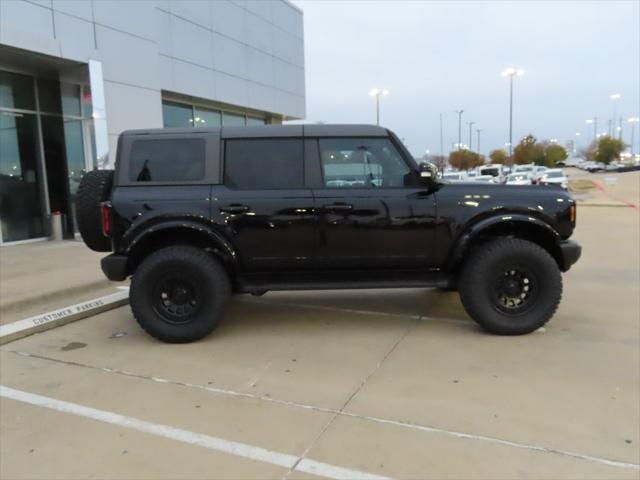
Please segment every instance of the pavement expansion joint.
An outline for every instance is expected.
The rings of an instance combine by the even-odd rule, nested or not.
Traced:
[[[358,414],[344,411],[349,402],[348,401],[339,409],[311,405],[268,397],[254,394],[183,382],[106,367],[101,367],[70,361],[62,360],[22,351],[10,350],[13,354],[70,366],[89,369],[106,373],[130,377],[152,382],[196,389],[215,394],[266,402],[283,406],[326,413],[335,414],[326,427],[338,416],[348,417],[370,422],[418,431],[444,435],[452,437],[477,441],[498,445],[572,458],[619,468],[640,471],[640,464],[614,460],[582,453],[538,445],[533,445],[485,435],[463,432],[409,422]],[[389,351],[385,358],[389,356],[401,341],[409,332],[411,326]],[[367,378],[371,377],[383,362],[383,359]],[[325,427],[313,443],[312,446],[326,429]],[[300,462],[312,462],[302,458]],[[348,400],[353,399],[353,393]],[[355,393],[364,385],[363,383]]]

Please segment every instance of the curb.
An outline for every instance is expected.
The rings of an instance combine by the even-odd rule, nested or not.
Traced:
[[[105,296],[101,297],[21,320],[4,325],[0,325],[0,346],[24,337],[60,326],[109,310],[119,307],[128,303],[129,293],[128,289]]]
[[[91,291],[113,285],[113,282],[106,279],[93,282],[87,283],[73,287],[51,291],[38,296],[25,298],[9,302],[1,306],[0,309],[5,313],[10,312],[14,312],[26,306],[39,302],[45,302],[65,294],[77,295],[91,292]]]

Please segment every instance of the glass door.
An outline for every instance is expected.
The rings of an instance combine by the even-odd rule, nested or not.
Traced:
[[[0,111],[0,218],[2,237],[2,243],[40,237],[44,236],[42,202],[38,164],[39,159],[38,152],[37,118],[34,114]]]

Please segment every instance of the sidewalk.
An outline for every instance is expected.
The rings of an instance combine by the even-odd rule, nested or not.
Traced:
[[[29,244],[0,247],[0,323],[3,324],[113,292],[118,283],[108,281],[100,269],[100,259],[107,253],[93,252],[80,241],[66,241],[56,242],[44,241]]]

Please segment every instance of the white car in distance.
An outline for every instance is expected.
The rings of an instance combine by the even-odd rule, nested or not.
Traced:
[[[532,183],[531,178],[529,173],[525,172],[520,172],[516,173],[513,173],[507,176],[506,185],[531,185]]]
[[[540,184],[552,184],[561,186],[564,190],[568,189],[568,179],[564,172],[560,169],[548,169],[545,173],[540,179]]]

